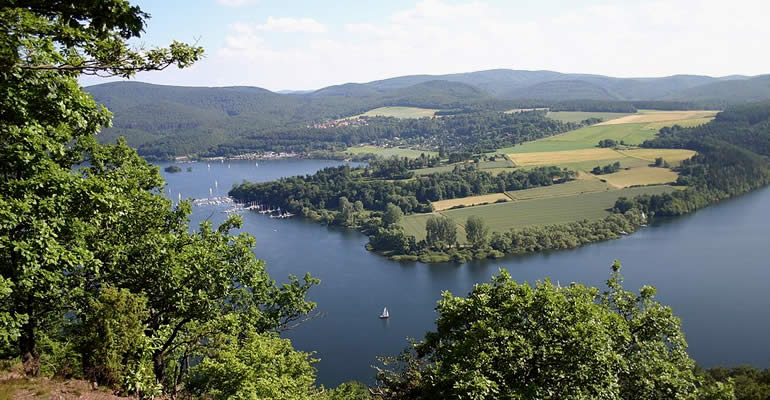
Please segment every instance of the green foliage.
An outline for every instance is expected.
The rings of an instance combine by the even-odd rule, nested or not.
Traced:
[[[483,219],[477,216],[469,216],[465,225],[466,237],[468,241],[473,247],[478,249],[484,247],[487,243],[489,233],[489,229],[486,225]]]
[[[110,386],[121,386],[131,372],[141,369],[139,364],[144,363],[149,364],[149,358],[145,357],[149,342],[144,334],[145,327],[144,322],[149,315],[146,305],[146,299],[123,289],[105,287],[97,298],[91,299],[87,312],[83,315],[82,332],[80,336],[84,374],[89,380]]]
[[[120,140],[114,145],[99,145],[94,136],[102,126],[109,125],[112,115],[78,86],[76,77],[83,74],[130,76],[139,71],[187,66],[199,58],[203,50],[174,42],[168,49],[130,49],[127,40],[140,34],[147,15],[124,0],[109,0],[97,2],[49,2],[17,1],[0,6],[0,76],[0,275],[0,303],[7,314],[0,314],[4,326],[0,338],[17,341],[14,356],[19,356],[28,375],[87,376],[139,396],[156,396],[163,391],[175,396],[190,372],[191,360],[202,361],[217,350],[211,347],[222,331],[244,339],[244,332],[265,336],[285,328],[316,307],[304,297],[317,280],[305,275],[304,282],[290,276],[288,283],[276,286],[252,251],[254,239],[247,234],[231,235],[230,230],[240,228],[241,220],[233,217],[215,229],[206,222],[194,233],[188,228],[189,203],[182,203],[175,208],[162,195],[165,186],[159,171]],[[281,341],[277,349],[289,354],[289,341]],[[234,325],[243,331],[231,333]]]
[[[739,366],[732,368],[717,367],[704,371],[700,370],[699,373],[705,380],[707,385],[714,387],[714,389],[725,388],[730,388],[734,390],[735,400],[765,400],[770,398],[770,369],[760,370],[754,367],[748,366]]]
[[[327,391],[318,396],[320,399],[329,400],[372,400],[377,399],[369,392],[369,388],[365,385],[359,382],[346,382],[333,389]]]
[[[575,172],[555,167],[546,167],[523,170],[504,171],[496,175],[470,166],[456,166],[453,172],[439,172],[404,180],[371,179],[366,175],[372,173],[372,169],[344,166],[324,169],[308,176],[283,178],[276,181],[260,183],[243,183],[230,190],[229,195],[241,202],[255,202],[306,215],[305,209],[316,211],[327,210],[341,210],[342,196],[349,202],[361,201],[364,210],[385,211],[388,203],[396,205],[406,214],[432,211],[429,202],[440,200],[551,185],[575,179]],[[413,164],[414,160],[392,159],[387,165],[396,163]],[[371,167],[375,170],[381,167],[378,162]],[[336,223],[344,223],[348,219],[342,218]],[[387,170],[397,169],[391,166]]]
[[[383,226],[388,227],[392,225],[398,224],[402,217],[403,217],[403,213],[400,207],[392,203],[387,203],[383,214],[382,219]]]
[[[289,340],[279,338],[274,335],[246,332],[242,338],[226,335],[216,335],[209,345],[212,350],[201,362],[192,368],[188,384],[189,392],[207,398],[222,399],[310,399],[314,393],[315,369],[311,366],[316,360],[309,358],[310,354],[294,350]]]
[[[457,242],[457,226],[451,219],[443,216],[431,216],[426,221],[426,241],[429,246],[439,249],[450,248],[456,246]]]
[[[696,399],[700,382],[693,373],[694,362],[688,357],[679,321],[668,308],[653,300],[654,288],[645,287],[637,294],[625,291],[619,274],[620,264],[616,262],[605,293],[574,283],[567,287],[556,286],[548,280],[531,285],[516,283],[504,269],[488,283],[475,285],[467,297],[457,297],[446,291],[439,302],[435,331],[427,333],[424,340],[414,345],[414,352],[401,357],[396,369],[379,369],[377,391],[386,399],[493,398],[533,399],[537,398],[602,399]]]

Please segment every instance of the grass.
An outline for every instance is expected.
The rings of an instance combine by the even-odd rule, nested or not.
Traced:
[[[457,206],[472,206],[481,204],[494,203],[501,200],[504,201],[510,201],[509,197],[502,193],[494,193],[485,195],[473,196],[437,201],[431,203],[436,211],[440,211],[450,209]]]
[[[615,189],[608,184],[593,177],[586,176],[584,179],[580,179],[560,184],[529,189],[505,192],[513,201],[529,200],[558,197],[579,195],[579,194],[599,192],[612,190]]]
[[[548,152],[518,153],[508,154],[509,158],[519,166],[525,168],[530,168],[553,165],[578,171],[589,171],[597,166],[603,166],[617,162],[621,163],[621,168],[631,168],[644,167],[654,162],[655,158],[661,157],[672,165],[678,165],[683,160],[691,158],[696,152],[690,150],[676,149],[649,149],[643,148],[624,150],[615,150],[607,148],[595,148]]]
[[[607,210],[612,207],[617,199],[624,196],[630,198],[644,193],[655,194],[674,191],[674,187],[662,185],[656,186],[631,188],[580,194],[569,196],[550,197],[450,210],[440,213],[452,219],[459,224],[464,224],[468,217],[472,215],[481,217],[487,224],[492,231],[504,232],[514,228],[520,228],[528,226],[540,226],[567,223],[586,219],[593,220],[604,218],[611,213]]]
[[[599,176],[611,185],[618,188],[623,188],[636,185],[648,185],[668,183],[676,181],[678,177],[677,173],[667,168],[661,168],[645,166],[642,167],[632,168],[614,173]]]
[[[357,116],[365,116],[372,117],[377,116],[392,117],[402,119],[415,118],[432,117],[439,110],[413,107],[406,107],[395,106],[391,107],[382,107],[370,110]]]
[[[587,161],[599,161],[612,160],[625,157],[613,149],[605,148],[591,148],[589,149],[582,149],[566,151],[539,152],[525,153],[516,153],[508,154],[508,157],[518,166],[524,167],[530,166],[561,165],[565,163],[571,163]]]
[[[563,122],[581,122],[584,120],[591,118],[598,118],[606,121],[630,115],[632,114],[627,113],[594,112],[584,112],[562,111],[555,112],[548,112],[546,116],[549,118]]]
[[[503,232],[513,229],[518,229],[529,226],[541,226],[568,223],[583,220],[597,220],[608,216],[616,200],[620,197],[631,198],[641,194],[658,194],[677,190],[677,187],[665,185],[619,189],[613,189],[597,180],[593,182],[588,179],[547,187],[508,192],[514,201],[442,211],[430,214],[417,214],[404,217],[400,223],[407,234],[414,235],[417,241],[426,238],[425,223],[431,215],[441,215],[451,218],[458,226],[458,239],[464,243],[465,235],[463,227],[469,216],[474,215],[482,218],[492,231]]]
[[[694,126],[706,123],[712,119],[717,111],[664,111],[642,110],[636,114],[631,114],[595,125],[511,147],[498,150],[498,153],[517,153],[540,152],[572,150],[593,148],[603,139],[623,140],[626,144],[637,145],[648,139],[653,139],[661,128],[677,124],[684,126]]]
[[[651,162],[654,162],[655,158],[661,157],[666,161],[673,165],[678,165],[682,161],[690,158],[696,154],[695,151],[683,149],[658,149],[638,148],[640,149],[620,150],[619,152],[630,157],[636,158]]]
[[[640,112],[617,119],[603,122],[597,125],[609,125],[620,124],[641,123],[660,122],[665,121],[671,123],[671,122],[714,117],[718,111],[693,110],[683,111],[667,111],[641,110]]]
[[[346,152],[350,154],[365,154],[369,153],[388,158],[395,156],[400,157],[415,158],[419,158],[421,154],[425,154],[427,156],[433,156],[437,154],[436,152],[411,149],[407,148],[393,147],[387,147],[389,148],[367,145],[362,146],[349,147]]]

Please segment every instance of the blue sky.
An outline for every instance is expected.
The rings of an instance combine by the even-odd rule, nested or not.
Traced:
[[[189,69],[140,74],[136,80],[162,84],[202,86],[246,85],[272,89],[314,89],[334,84],[368,81],[407,74],[440,74],[498,68],[539,69],[629,77],[699,74],[717,76],[733,74],[755,75],[770,72],[770,56],[765,47],[770,34],[770,6],[766,0],[647,0],[493,1],[471,0],[313,0],[145,0],[134,2],[152,15],[144,36],[135,43],[150,47],[167,45],[171,40],[196,41],[206,49],[206,59]],[[99,79],[83,78],[83,84],[101,83]]]

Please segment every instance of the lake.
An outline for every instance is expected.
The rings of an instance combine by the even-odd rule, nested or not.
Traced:
[[[688,342],[690,355],[702,366],[751,364],[760,367],[770,367],[770,347],[766,344],[770,325],[770,241],[770,189],[766,188],[707,208],[692,215],[656,223],[622,239],[589,245],[578,249],[456,264],[397,263],[368,252],[364,248],[367,238],[356,231],[333,227],[325,227],[301,218],[278,220],[253,212],[243,212],[244,230],[256,237],[255,255],[265,260],[271,277],[281,282],[290,274],[301,276],[308,272],[322,280],[321,285],[313,289],[310,296],[322,314],[286,334],[297,349],[316,353],[319,383],[332,386],[352,379],[372,384],[377,355],[395,355],[407,346],[407,338],[420,338],[434,327],[435,305],[442,291],[448,290],[457,295],[466,295],[475,283],[488,281],[501,268],[507,269],[516,280],[534,282],[548,277],[563,285],[575,282],[602,288],[615,258],[623,263],[626,288],[636,291],[646,283],[658,288],[658,300],[672,307],[681,319]],[[171,199],[194,197],[224,196],[232,185],[244,181],[268,181],[284,176],[311,174],[321,168],[342,164],[335,161],[303,160],[267,160],[259,161],[234,161],[180,164],[182,172],[171,174],[162,172],[168,183],[167,194]],[[217,224],[225,219],[224,206],[193,207],[192,224],[207,219]],[[392,318],[381,321],[378,316],[386,305]],[[158,163],[162,170],[168,163]]]

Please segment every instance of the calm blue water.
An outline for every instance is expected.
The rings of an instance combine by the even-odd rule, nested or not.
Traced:
[[[500,268],[506,268],[517,280],[533,282],[548,277],[563,284],[574,282],[603,287],[614,258],[623,262],[627,288],[635,290],[646,284],[658,287],[658,299],[672,307],[682,320],[692,356],[701,366],[750,364],[770,368],[770,347],[766,344],[770,329],[770,240],[770,189],[765,189],[701,210],[693,215],[660,223],[618,240],[585,246],[580,249],[464,264],[442,264],[396,263],[367,252],[363,247],[368,238],[355,231],[325,227],[300,218],[277,220],[255,213],[244,213],[244,229],[257,239],[256,255],[267,262],[268,272],[279,282],[290,274],[301,276],[308,272],[321,279],[323,284],[313,290],[310,296],[323,314],[287,334],[297,349],[316,352],[319,383],[329,386],[353,379],[372,383],[377,355],[395,355],[406,346],[408,337],[419,338],[433,328],[435,304],[443,290],[465,296],[474,283],[487,281]],[[307,174],[340,162],[311,160],[277,160],[273,161],[238,161],[219,163],[182,164],[183,172],[164,175],[168,181],[169,197],[209,197],[209,187],[215,196],[225,195],[231,186],[244,180],[265,181],[284,176]],[[194,207],[193,224],[207,218],[216,223],[224,220],[224,206]],[[384,321],[376,318],[385,305],[392,317]],[[192,166],[193,172],[185,172],[186,166]]]

